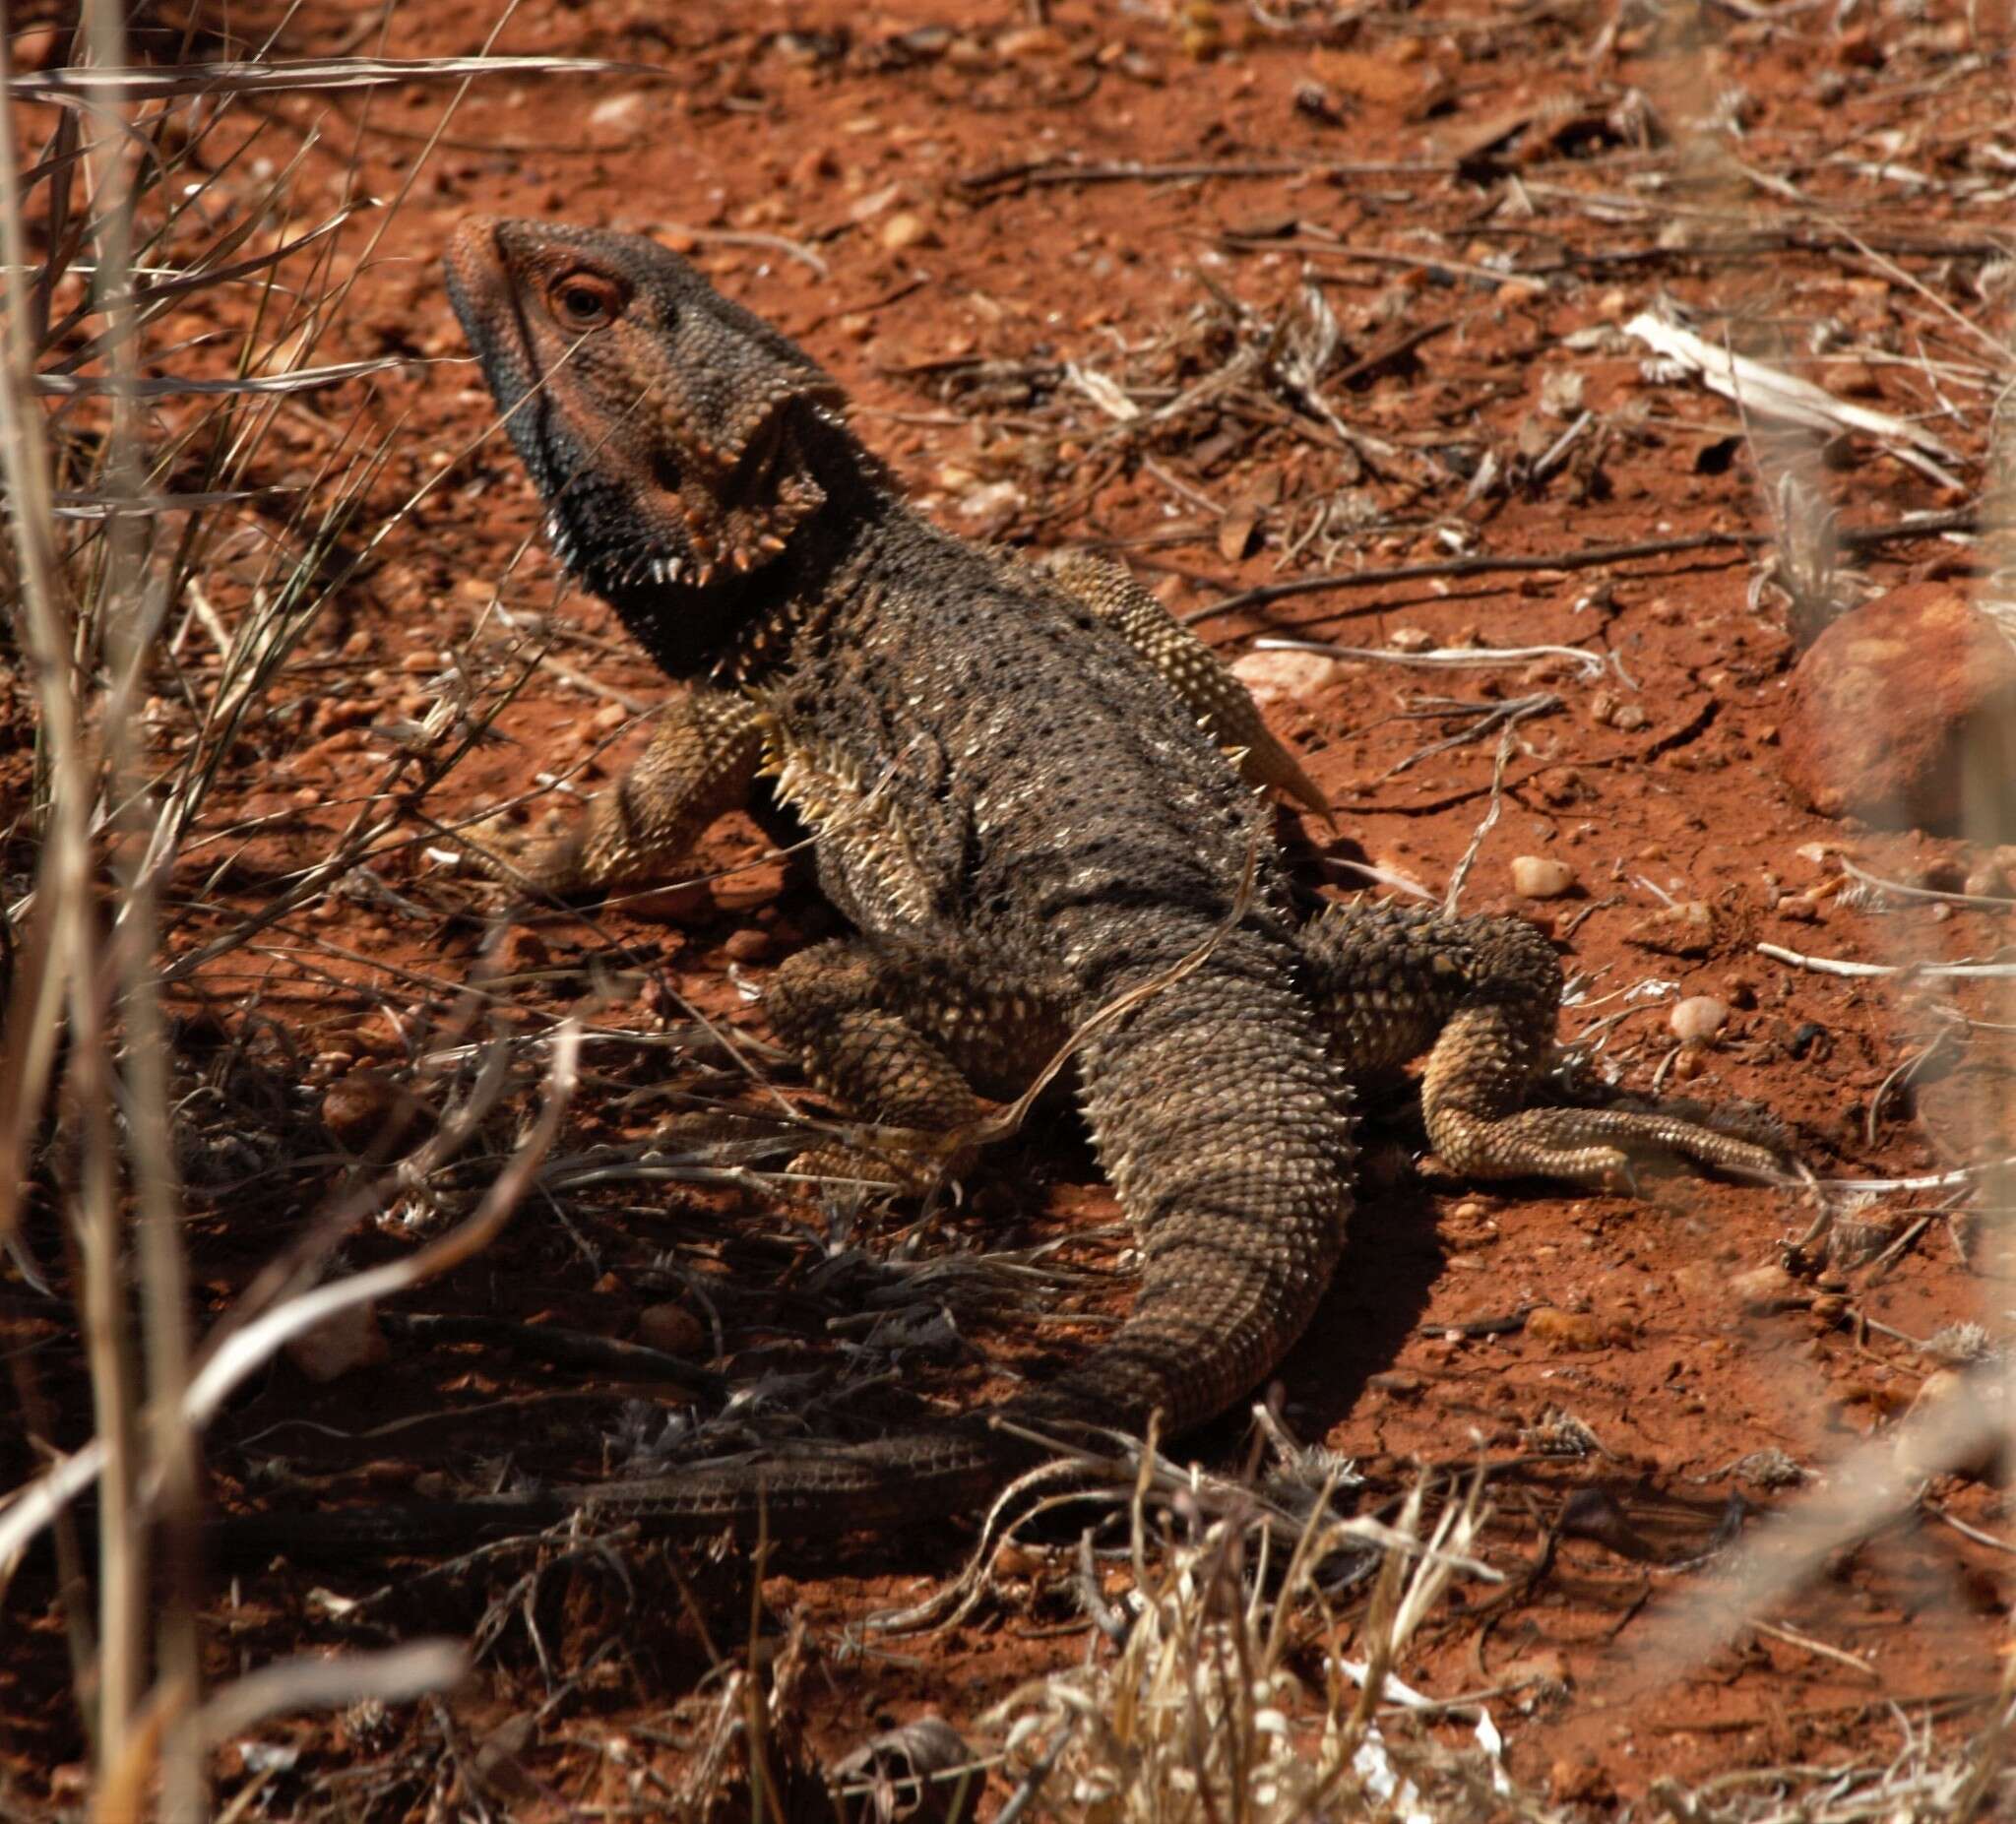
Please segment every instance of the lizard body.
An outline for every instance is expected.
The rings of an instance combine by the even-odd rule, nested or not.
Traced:
[[[1779,1163],[1764,1147],[1662,1113],[1527,1105],[1552,1051],[1560,975],[1550,944],[1527,923],[1370,904],[1298,918],[1255,784],[1322,802],[1230,673],[1118,568],[1080,557],[1028,566],[955,538],[915,513],[843,421],[839,389],[804,353],[655,242],[584,228],[475,219],[459,230],[448,257],[452,299],[547,510],[552,548],[670,673],[693,681],[635,767],[557,839],[494,826],[482,838],[495,870],[551,893],[579,894],[665,876],[707,821],[745,799],[760,779],[815,832],[818,879],[854,933],[788,958],[767,987],[769,1014],[819,1089],[916,1142],[917,1175],[959,1168],[990,1096],[1018,1094],[1075,1029],[1132,995],[1078,1050],[1079,1100],[1104,1168],[1141,1239],[1142,1287],[1127,1322],[1077,1368],[990,1415],[1038,1428],[1063,1420],[1179,1431],[1223,1412],[1270,1373],[1308,1323],[1337,1264],[1353,1192],[1352,1082],[1427,1052],[1422,1110],[1434,1146],[1458,1171],[1614,1183],[1645,1147],[1766,1176]],[[904,1522],[975,1504],[1037,1453],[984,1415],[875,1442],[696,1466],[670,1477],[437,1509],[449,1533],[490,1517],[534,1521],[580,1507],[700,1533],[767,1524],[775,1536]],[[831,1148],[806,1164],[847,1169]]]

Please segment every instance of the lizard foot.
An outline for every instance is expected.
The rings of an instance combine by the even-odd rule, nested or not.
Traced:
[[[1421,1111],[1433,1149],[1452,1172],[1480,1177],[1551,1177],[1594,1187],[1636,1190],[1639,1168],[1674,1161],[1776,1183],[1793,1178],[1784,1132],[1732,1111],[1605,1096],[1596,1105],[1534,1105],[1552,1057],[1561,987],[1559,968],[1550,941],[1522,919],[1498,916],[1449,917],[1429,909],[1375,903],[1335,906],[1302,931],[1304,955],[1317,1004],[1332,1037],[1333,1051],[1356,1077],[1390,1070],[1424,1048],[1429,1052],[1421,1080]]]
[[[868,1187],[893,1187],[901,1195],[922,1196],[944,1183],[964,1177],[976,1162],[978,1149],[969,1144],[949,1144],[947,1136],[883,1129],[888,1145],[853,1145],[841,1140],[825,1141],[799,1152],[790,1162],[788,1170],[795,1175]]]
[[[495,881],[549,897],[576,897],[591,888],[582,873],[582,832],[579,819],[556,813],[541,827],[517,821],[503,812],[478,821],[454,834],[448,841],[466,865]]]
[[[1548,1107],[1528,1109],[1491,1120],[1452,1109],[1430,1125],[1437,1153],[1454,1170],[1488,1177],[1539,1176],[1559,1178],[1590,1186],[1638,1192],[1637,1167],[1664,1158],[1768,1182],[1784,1182],[1791,1176],[1782,1154],[1735,1134],[1666,1111],[1610,1108]]]
[[[552,811],[543,821],[526,824],[501,813],[480,821],[450,839],[476,869],[516,888],[551,898],[578,899],[620,889],[661,885],[671,879],[697,837],[717,816],[745,802],[764,751],[765,717],[753,702],[735,693],[701,688],[668,706],[648,748],[614,783],[574,811]]]

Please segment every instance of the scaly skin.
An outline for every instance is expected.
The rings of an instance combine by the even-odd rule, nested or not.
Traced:
[[[1453,1166],[1482,1177],[1544,1172],[1604,1186],[1646,1145],[1764,1177],[1779,1164],[1765,1148],[1668,1115],[1526,1106],[1551,1052],[1560,978],[1550,946],[1526,923],[1372,905],[1298,923],[1254,783],[1322,800],[1217,660],[1118,569],[1078,557],[1026,567],[947,535],[914,513],[841,420],[839,390],[806,356],[654,242],[582,228],[473,220],[448,254],[452,299],[546,507],[555,551],[690,691],[632,772],[558,840],[490,828],[482,846],[497,872],[553,893],[592,892],[667,873],[702,826],[768,777],[775,798],[815,831],[818,879],[855,933],[791,957],[772,976],[766,1004],[819,1088],[914,1139],[918,1172],[965,1165],[982,1094],[1015,1095],[1072,1031],[1119,997],[1175,974],[1098,1031],[1077,1056],[1080,1102],[1112,1185],[1142,1238],[1143,1283],[1130,1319],[1077,1369],[992,1415],[1037,1428],[1077,1420],[1176,1433],[1225,1411],[1273,1370],[1309,1322],[1337,1262],[1353,1194],[1352,1080],[1428,1052],[1422,1103],[1431,1140]],[[319,1517],[349,1544],[536,1522],[579,1508],[695,1533],[767,1524],[773,1535],[895,1524],[976,1504],[1035,1453],[981,1416],[905,1437],[699,1466],[669,1478],[394,1514]]]

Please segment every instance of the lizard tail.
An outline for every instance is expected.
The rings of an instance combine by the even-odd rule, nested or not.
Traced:
[[[1016,1433],[1081,1422],[1144,1433],[1154,1415],[1166,1435],[1183,1431],[1226,1411],[1272,1372],[1311,1320],[1341,1253],[1354,1160],[1349,1094],[1277,945],[1253,930],[1230,930],[1196,970],[1159,988],[1087,1043],[1080,1060],[1085,1107],[1107,1174],[1142,1238],[1143,1278],[1132,1315],[1079,1367],[989,1412],[867,1443],[695,1466],[658,1480],[569,1491],[601,1516],[637,1515],[677,1531],[755,1533],[759,1521],[777,1539],[915,1523],[978,1507],[1044,1452]],[[1166,973],[1165,954],[1103,971],[1114,993]]]
[[[1134,1310],[1122,1327],[1081,1366],[1013,1406],[1035,1419],[1060,1411],[1139,1431],[1157,1413],[1165,1435],[1183,1431],[1226,1411],[1264,1380],[1306,1328],[1331,1279],[1351,1206],[1354,1153],[1349,1094],[1274,948],[1251,932],[1232,932],[1202,969],[1154,995],[1087,1047],[1081,1070],[1085,1110],[1109,1178],[1140,1238],[1144,1274]]]
[[[860,1444],[781,1450],[699,1464],[659,1477],[554,1486],[482,1499],[234,1516],[214,1521],[205,1535],[211,1555],[226,1565],[255,1564],[278,1554],[320,1561],[377,1558],[385,1554],[479,1544],[540,1532],[577,1516],[600,1528],[632,1522],[656,1537],[793,1540],[910,1525],[976,1508],[1020,1468],[1040,1461],[1040,1451],[975,1418]]]

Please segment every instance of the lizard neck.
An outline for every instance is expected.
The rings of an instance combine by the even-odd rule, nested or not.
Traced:
[[[857,599],[871,578],[885,568],[885,552],[916,516],[889,485],[878,464],[870,469],[832,488],[828,503],[774,563],[738,584],[739,599],[731,630],[711,666],[714,677],[726,685],[746,688],[788,667],[845,605]]]
[[[881,465],[854,446],[856,471],[831,488],[829,503],[775,561],[741,582],[733,624],[711,668],[717,681],[744,689],[789,669],[822,640],[834,619],[879,600],[878,583],[901,566],[901,553],[924,522],[896,491]]]

